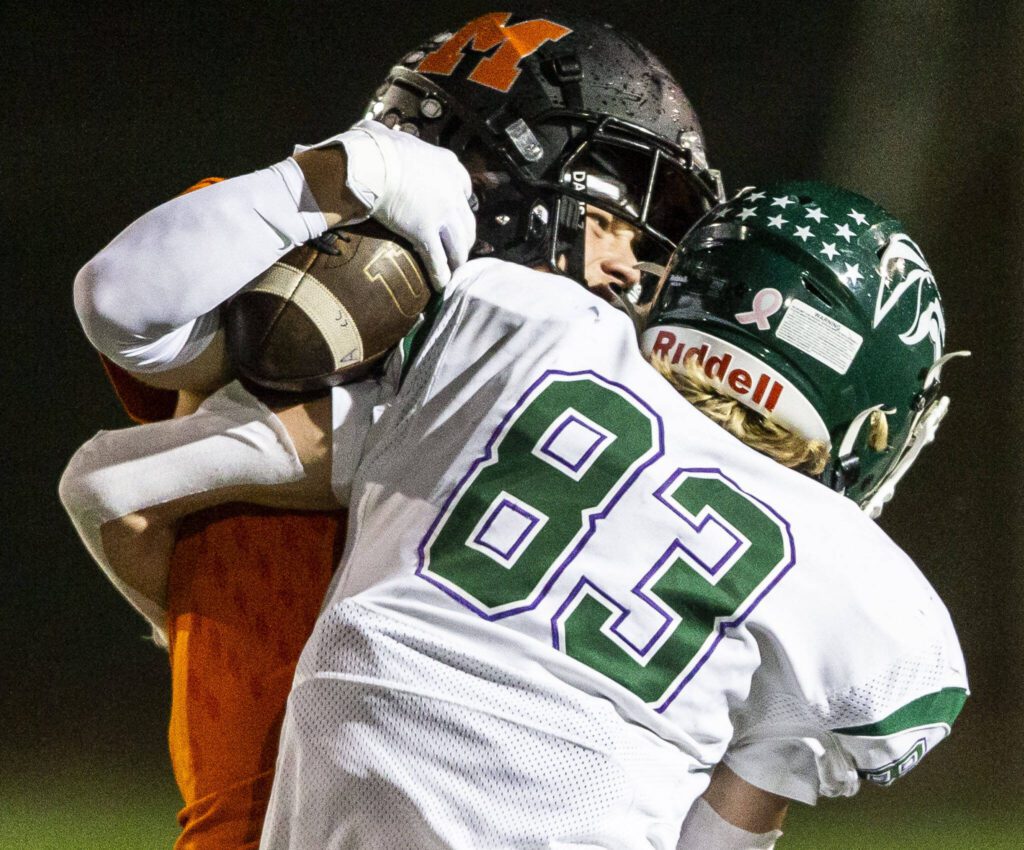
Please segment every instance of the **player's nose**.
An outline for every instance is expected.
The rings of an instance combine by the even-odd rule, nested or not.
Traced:
[[[608,258],[602,261],[600,265],[601,270],[608,280],[628,290],[639,283],[641,278],[641,272],[635,268],[636,260],[632,258]]]

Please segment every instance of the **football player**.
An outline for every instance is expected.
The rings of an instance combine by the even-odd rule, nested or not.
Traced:
[[[686,98],[661,64],[632,39],[589,21],[518,18],[492,13],[432,39],[403,58],[366,112],[378,120],[266,170],[173,202],[127,230],[84,269],[76,284],[76,302],[91,340],[114,361],[107,367],[130,413],[140,422],[191,411],[229,376],[216,305],[290,248],[332,225],[372,215],[415,241],[433,278],[441,284],[472,243],[472,221],[466,213],[466,173],[441,151],[425,151],[412,135],[448,148],[475,168],[481,201],[479,253],[553,265],[592,284],[606,299],[641,295],[634,251],[662,263],[668,247],[717,195],[716,175],[706,167],[699,125]],[[172,666],[171,754],[183,798],[181,847],[252,846],[260,828],[288,680],[331,574],[335,516],[278,515],[228,506],[190,517],[179,537],[166,590],[154,600],[117,576],[116,581],[169,642]],[[171,240],[202,242],[182,256],[166,250]],[[584,232],[590,235],[590,251],[583,253]]]
[[[888,786],[946,736],[968,693],[963,660],[948,614],[917,568],[871,520],[937,427],[949,403],[940,393],[945,327],[936,283],[920,250],[891,215],[862,196],[820,184],[792,183],[745,191],[701,220],[681,244],[663,278],[639,346],[629,318],[566,279],[495,260],[476,260],[457,271],[441,305],[380,379],[334,389],[331,402],[273,414],[236,383],[213,395],[191,419],[100,435],[75,455],[62,493],[87,541],[102,536],[114,570],[161,573],[168,535],[179,515],[238,494],[260,502],[319,505],[332,496],[351,510],[346,557],[299,664],[288,707],[263,847],[430,846],[772,847],[779,831],[734,822],[735,789],[759,792],[762,816],[780,818],[786,801],[853,794],[863,779]],[[189,473],[187,485],[166,470],[169,451]],[[320,423],[333,445],[311,438],[308,422]]]

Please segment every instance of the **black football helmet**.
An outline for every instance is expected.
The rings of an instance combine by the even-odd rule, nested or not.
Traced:
[[[593,204],[636,226],[644,236],[637,244],[637,258],[663,264],[690,225],[724,196],[718,173],[708,168],[700,125],[691,104],[664,65],[637,41],[605,24],[572,17],[533,17],[497,12],[478,17],[457,31],[438,34],[401,59],[370,103],[366,115],[454,151],[473,174],[478,204],[478,239],[473,256],[491,255],[528,265],[544,265],[559,272],[559,257],[565,257],[565,273],[582,280],[585,206]]]

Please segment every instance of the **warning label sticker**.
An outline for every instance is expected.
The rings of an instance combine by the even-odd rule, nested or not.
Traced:
[[[841,374],[845,374],[863,342],[862,336],[802,301],[793,300],[786,312],[776,332],[778,337]]]

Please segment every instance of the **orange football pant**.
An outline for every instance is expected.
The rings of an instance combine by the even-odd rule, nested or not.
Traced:
[[[172,767],[185,804],[178,817],[182,830],[175,850],[245,850],[257,848],[272,781],[281,723],[297,659],[312,628],[339,556],[343,514],[294,514],[234,504],[189,517],[180,532],[172,563],[169,588],[169,641],[172,687],[169,739]]]

